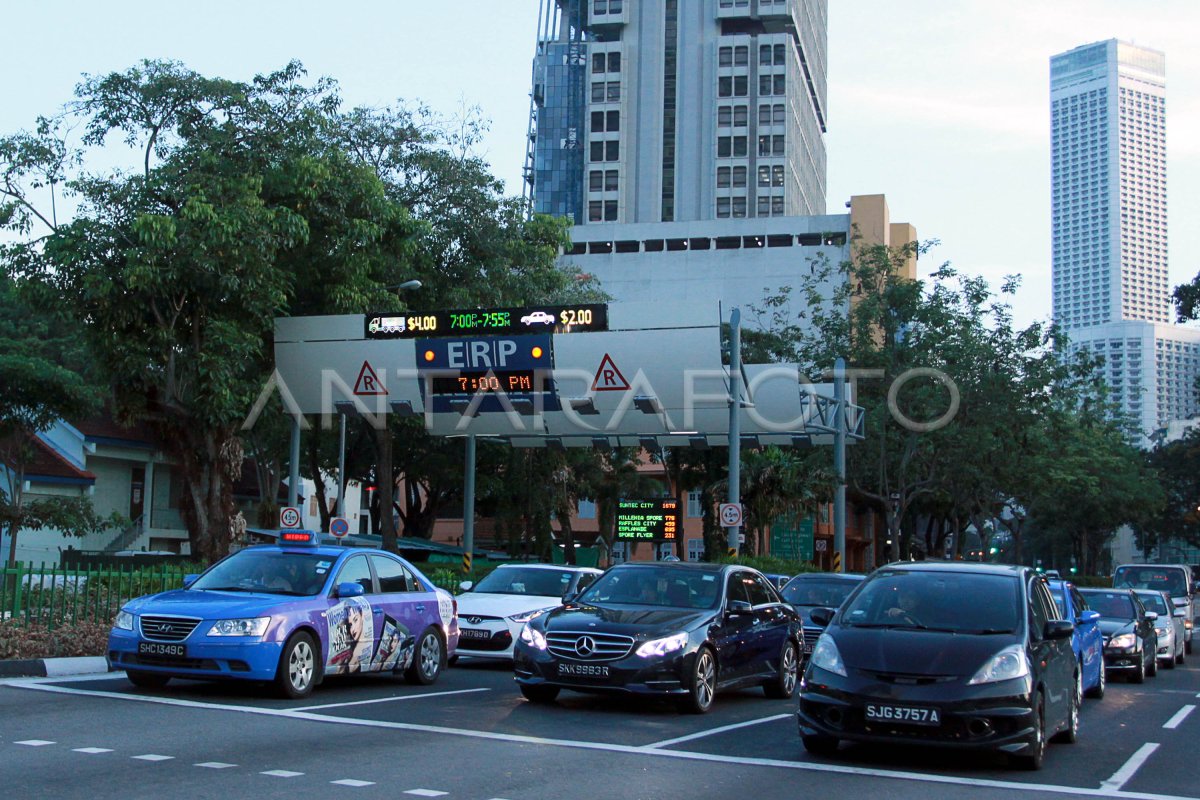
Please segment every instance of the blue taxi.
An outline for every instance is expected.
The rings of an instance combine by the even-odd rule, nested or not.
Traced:
[[[409,562],[391,553],[375,549],[321,546],[314,531],[282,531],[278,544],[254,546],[233,553],[196,577],[189,577],[184,588],[130,600],[119,612],[109,637],[107,657],[111,669],[122,670],[136,687],[162,687],[173,677],[193,679],[235,679],[272,682],[285,698],[303,698],[328,675],[368,672],[394,672],[417,684],[434,684],[458,645],[457,603],[449,593],[437,588]]]

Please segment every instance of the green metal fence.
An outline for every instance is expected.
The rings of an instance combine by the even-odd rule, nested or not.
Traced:
[[[52,628],[64,624],[81,621],[111,622],[124,602],[135,597],[181,587],[186,572],[175,565],[137,566],[98,569],[64,568],[48,565],[26,565],[18,562],[15,567],[0,567],[0,618],[26,624],[36,624]]]

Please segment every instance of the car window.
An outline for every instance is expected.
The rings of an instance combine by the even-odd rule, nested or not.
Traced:
[[[580,573],[577,579],[575,590],[578,593],[594,582],[597,576],[593,573]]]
[[[987,634],[1016,631],[1020,623],[1022,585],[1015,575],[913,570],[883,568],[867,578],[859,591],[846,600],[839,617],[843,625],[874,627],[932,628],[965,633]]]
[[[1074,606],[1077,614],[1081,614],[1084,610],[1090,610],[1085,598],[1082,596],[1076,588],[1072,587],[1071,594]]]
[[[240,551],[221,561],[190,586],[194,590],[210,590],[255,592],[311,596],[317,594],[323,586],[333,559],[326,555],[248,549]]]
[[[842,579],[833,579],[803,576],[791,579],[782,591],[784,600],[793,604],[804,606],[837,608],[857,585],[854,581]]]
[[[1031,639],[1040,640],[1046,625],[1050,618],[1050,612],[1043,601],[1041,593],[1044,589],[1039,579],[1033,579],[1029,585],[1029,612]]]
[[[471,591],[486,594],[506,594],[559,597],[563,595],[571,577],[571,571],[532,567],[501,567],[486,575]]]
[[[598,577],[579,598],[582,603],[647,605],[697,609],[714,607],[717,602],[719,575],[668,568],[659,569],[640,566],[613,567]]]
[[[1102,618],[1128,621],[1135,618],[1135,611],[1129,591],[1123,590],[1115,590],[1109,591],[1100,590],[1096,591],[1089,591],[1085,595],[1088,600],[1090,609],[1098,612]]]
[[[1065,590],[1061,587],[1051,587],[1050,591],[1055,604],[1058,618],[1067,619],[1067,608],[1065,596]]]
[[[753,606],[767,605],[773,603],[778,602],[777,597],[773,589],[765,578],[751,573],[746,573],[746,578],[745,583],[750,600]]]
[[[374,593],[372,580],[367,558],[363,556],[353,556],[346,561],[339,573],[335,583],[345,583],[349,582],[358,583],[363,586],[365,593],[370,594]]]
[[[409,574],[402,564],[385,556],[371,556],[380,587],[380,593],[392,593],[413,591],[416,587],[411,583]]]
[[[730,572],[727,581],[727,586],[726,599],[727,604],[732,601],[751,602],[746,586],[745,581],[746,573],[740,571]]]
[[[1187,581],[1183,568],[1148,565],[1146,566],[1125,566],[1118,568],[1114,576],[1113,586],[1117,588],[1147,589],[1157,591],[1165,591],[1174,596],[1184,596],[1188,590]]]
[[[1169,615],[1170,611],[1162,595],[1157,594],[1147,595],[1138,594],[1138,597],[1145,609],[1157,613],[1161,616]]]

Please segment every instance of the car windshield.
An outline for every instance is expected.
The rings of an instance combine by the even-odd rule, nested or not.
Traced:
[[[798,606],[838,608],[858,583],[854,581],[815,577],[811,578],[802,577],[791,580],[785,587],[782,592],[785,601]]]
[[[562,598],[569,585],[572,575],[571,571],[545,568],[523,567],[499,567],[480,580],[471,590],[476,593],[542,596]]]
[[[1135,619],[1136,615],[1131,597],[1127,591],[1092,591],[1086,593],[1089,608],[1100,614],[1103,619],[1127,621]]]
[[[241,550],[215,565],[188,588],[194,590],[231,591],[306,596],[316,595],[323,587],[335,558],[325,555],[267,550]]]
[[[1117,569],[1113,582],[1114,587],[1121,588],[1147,589],[1167,592],[1174,597],[1181,597],[1187,594],[1185,577],[1181,568],[1168,568],[1149,566],[1145,567],[1135,566],[1125,566]]]
[[[944,631],[957,633],[994,634],[1014,632],[1019,625],[1021,608],[1020,583],[1015,576],[933,571],[897,571],[879,571],[868,579],[859,592],[848,600],[841,613],[842,624],[851,626]]]
[[[582,603],[657,606],[688,609],[705,609],[715,607],[719,600],[721,581],[720,573],[643,567],[617,567],[607,571],[579,597]]]
[[[1146,610],[1157,613],[1161,616],[1170,616],[1171,611],[1162,595],[1157,593],[1145,593],[1139,592],[1138,596]]]

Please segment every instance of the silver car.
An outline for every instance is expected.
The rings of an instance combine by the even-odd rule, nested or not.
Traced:
[[[1186,613],[1185,609],[1175,606],[1170,595],[1164,591],[1144,590],[1134,590],[1146,610],[1157,613],[1158,617],[1154,622],[1158,644],[1156,656],[1160,665],[1167,669],[1172,669],[1178,664],[1184,663],[1185,655],[1185,633],[1184,618]]]

